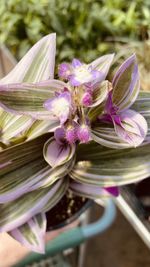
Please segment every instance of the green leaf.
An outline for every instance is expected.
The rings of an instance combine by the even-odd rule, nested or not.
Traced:
[[[93,99],[93,103],[90,107],[92,108],[97,106],[101,104],[106,98],[108,94],[108,81],[103,81],[100,86],[101,87],[96,88],[93,92],[93,96],[92,94]]]

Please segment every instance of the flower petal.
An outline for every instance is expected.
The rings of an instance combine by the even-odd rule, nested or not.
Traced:
[[[57,143],[55,139],[54,138],[50,138],[45,144],[43,149],[43,153],[44,157],[48,164],[54,168],[55,167],[63,164],[70,160],[73,156],[75,152],[75,147],[76,147],[73,143],[72,145],[68,144],[61,144]]]
[[[72,61],[72,64],[73,68],[79,67],[83,65],[84,64],[80,62],[80,60],[74,58]]]
[[[139,93],[140,88],[139,75],[138,70],[138,66],[136,62],[136,57],[137,56],[133,55],[127,59],[120,67],[116,73],[113,79],[112,84],[113,88],[112,95],[113,104],[114,104],[118,107],[120,111],[124,110],[130,107],[135,101]]]

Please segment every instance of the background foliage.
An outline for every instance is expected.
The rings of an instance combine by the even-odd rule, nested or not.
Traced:
[[[130,40],[133,41],[144,40],[148,38],[150,27],[150,0],[140,0],[132,1],[128,0],[124,1],[120,0],[83,0],[85,1],[78,0],[74,1],[70,0],[28,0],[24,1],[20,0],[0,0],[0,41],[8,46],[17,58],[21,58],[30,47],[44,35],[53,32],[57,32],[57,51],[59,61],[70,59],[75,56],[87,61],[91,60],[103,53],[114,50],[114,45],[116,42],[125,43]]]

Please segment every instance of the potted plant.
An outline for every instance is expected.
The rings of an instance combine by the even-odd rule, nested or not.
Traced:
[[[0,232],[7,232],[17,240],[32,250],[43,253],[44,249],[44,234],[46,230],[46,212],[51,211],[64,196],[69,203],[67,207],[67,213],[73,215],[71,211],[71,201],[76,206],[75,195],[80,196],[83,203],[90,199],[110,197],[117,197],[119,193],[118,186],[139,181],[149,176],[150,151],[149,132],[150,93],[139,92],[140,88],[138,68],[135,55],[128,58],[118,69],[115,73],[112,80],[108,81],[107,78],[114,55],[110,54],[101,57],[89,64],[85,64],[77,59],[73,59],[72,63],[62,63],[55,70],[56,34],[50,34],[36,43],[10,73],[0,81],[1,125],[1,169],[0,192]],[[54,73],[59,77],[54,80]],[[79,205],[78,211],[83,205]]]

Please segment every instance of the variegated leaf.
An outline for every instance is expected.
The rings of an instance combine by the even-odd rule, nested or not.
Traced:
[[[102,80],[106,80],[105,79],[107,75],[112,62],[114,57],[114,54],[107,54],[109,55],[102,56],[90,63],[89,66],[92,66],[92,70],[93,69],[97,70],[103,75],[101,76]]]
[[[16,137],[20,135],[26,130],[33,124],[33,120],[32,118],[28,116],[24,116],[18,115],[14,116],[13,114],[8,113],[4,111],[3,112],[0,116],[0,128],[2,129],[1,132],[0,140],[6,144],[12,141],[9,139]]]
[[[124,110],[130,107],[135,101],[139,93],[140,88],[139,75],[138,70],[138,66],[136,62],[136,58],[135,55],[133,55],[125,61],[120,67],[116,73],[113,79],[112,84],[113,88],[112,93],[112,97],[113,103],[119,108],[119,112],[120,111]]]
[[[44,143],[48,138],[49,135],[44,135],[33,140],[26,142],[5,150],[1,153],[1,157],[2,161],[1,163],[0,194],[0,203],[4,203],[7,202],[12,201],[26,193],[37,189],[49,186],[57,180],[65,176],[72,168],[74,164],[74,159],[68,161],[68,163],[53,169],[46,163],[43,157],[43,147]]]
[[[119,150],[112,149],[101,146],[93,142],[85,146],[83,145],[79,147],[77,155],[77,162],[70,174],[71,177],[78,182],[88,184],[104,187],[108,187],[122,185],[131,183],[139,181],[145,178],[149,177],[150,169],[150,144],[145,145],[135,148]]]
[[[53,33],[46,36],[36,43],[21,60],[9,74],[2,79],[0,80],[0,84],[18,83],[23,82],[36,82],[48,79],[48,78],[53,79],[54,75],[55,60],[56,46],[56,34]]]
[[[42,39],[34,45],[10,73],[2,79],[0,81],[0,85],[3,85],[11,83],[28,82],[38,82],[43,80],[52,79],[54,78],[55,53],[56,51],[56,38],[55,34],[50,34]],[[31,119],[30,117],[28,120],[26,116],[19,117],[21,116],[12,115],[11,113],[7,113],[6,117],[6,112],[0,114],[0,121],[4,120],[4,116],[6,121],[12,121],[11,128],[16,129],[9,135],[10,131],[6,127],[6,132],[2,127],[1,137],[4,143],[8,143],[9,139],[15,136],[19,133],[19,135],[23,130],[23,123],[26,127],[27,130],[28,126],[27,119],[29,123]],[[6,123],[3,121],[4,125]]]
[[[48,132],[54,132],[55,130],[59,125],[59,121],[43,120],[36,120],[29,129],[25,132],[25,136],[27,139],[28,140],[35,138],[39,136]]]
[[[117,149],[121,149],[131,147],[131,145],[130,144],[125,142],[118,137],[113,127],[109,124],[103,124],[97,123],[92,127],[92,131],[91,135],[93,140],[102,145],[105,146]],[[147,135],[145,139],[144,143],[150,142],[150,92],[140,92],[140,93],[137,99],[134,104],[131,108],[136,111],[143,115],[147,122],[148,126],[148,130]],[[98,113],[95,108],[95,112],[94,110],[92,111],[94,115],[94,116],[98,116]]]
[[[45,241],[46,223],[46,218],[45,213],[41,213],[36,215],[27,222],[19,227],[15,229],[14,229],[10,232],[9,233],[11,236],[29,249],[36,252],[40,253],[44,253],[45,251]]]
[[[2,108],[8,112],[11,112],[15,114],[21,114],[28,115],[32,116],[37,119],[50,119],[54,118],[50,116],[50,112],[45,109],[43,105],[45,101],[53,96],[54,96],[55,91],[60,90],[61,90],[65,87],[65,83],[60,81],[54,80],[46,80],[48,81],[44,81],[37,83],[30,84],[26,83],[14,84],[4,85],[0,85],[0,104]]]
[[[112,197],[112,195],[102,187],[93,185],[79,183],[75,181],[71,181],[69,185],[69,189],[76,195],[77,195],[88,198],[93,199],[108,197]]]
[[[150,114],[150,92],[143,92],[141,91],[138,96],[135,102],[132,107],[132,109],[133,109],[141,113],[142,115],[146,115]]]
[[[75,144],[69,145],[71,144],[58,144],[58,142],[52,137],[44,144],[43,153],[44,157],[46,161],[50,166],[54,168],[55,167],[62,165],[69,161],[74,155],[76,146]]]
[[[107,126],[105,127],[93,127],[91,134],[92,139],[99,144],[104,146],[116,149],[120,149],[132,147],[132,145],[122,140],[116,133],[114,128]]]
[[[41,212],[45,212],[52,208],[60,199],[65,193],[68,187],[68,182],[67,178],[63,179],[60,179],[52,185],[49,187],[38,190],[36,190],[32,192],[30,192],[15,200],[4,204],[0,204],[0,232],[6,231],[7,232],[17,228],[18,227],[22,225],[32,218],[32,217]]]
[[[93,96],[92,94],[93,100],[93,104],[88,107],[91,107],[92,108],[97,106],[101,104],[106,98],[108,93],[108,81],[103,81],[100,86],[93,91]]]

